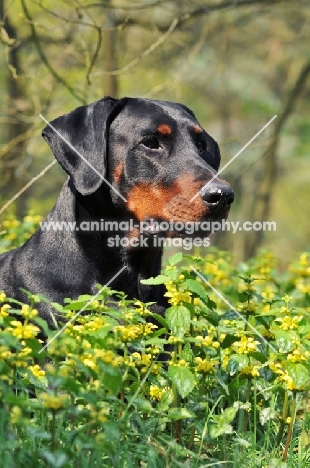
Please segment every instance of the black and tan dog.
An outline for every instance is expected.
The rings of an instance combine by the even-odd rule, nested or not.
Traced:
[[[78,228],[84,224],[99,220],[133,221],[129,231],[117,231],[118,239],[137,237],[139,223],[143,223],[143,236],[150,239],[155,235],[173,238],[185,234],[173,229],[173,223],[196,223],[226,219],[234,196],[229,184],[215,175],[220,163],[220,154],[217,143],[203,130],[190,110],[182,104],[134,98],[117,99],[105,98],[89,105],[80,107],[67,114],[56,119],[44,129],[43,136],[50,146],[57,160],[69,176],[52,211],[46,221],[61,223],[76,223],[76,229],[48,230],[39,229],[22,247],[0,256],[0,289],[6,292],[7,296],[23,301],[25,297],[20,288],[45,295],[48,299],[62,303],[65,297],[75,298],[82,294],[94,294],[97,290],[95,284],[104,285],[126,265],[126,269],[113,281],[112,287],[125,292],[129,298],[136,298],[146,302],[155,301],[158,305],[158,311],[167,306],[162,287],[152,287],[140,284],[140,280],[158,274],[161,266],[162,248],[151,245],[130,247],[115,243],[110,246],[108,239],[117,234],[105,231],[86,231]],[[172,227],[163,233],[154,227],[157,221],[168,221]],[[50,310],[47,304],[43,304],[40,311],[41,316],[52,324]],[[213,179],[208,188],[202,188]],[[60,133],[68,143],[59,137]],[[199,196],[192,199],[199,191]]]

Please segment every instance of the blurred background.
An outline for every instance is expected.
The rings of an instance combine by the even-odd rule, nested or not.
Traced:
[[[277,232],[243,232],[218,234],[212,243],[232,252],[238,260],[250,258],[261,247],[272,249],[284,266],[297,252],[310,249],[310,224],[309,213],[310,191],[310,138],[309,123],[310,85],[310,2],[306,0],[279,1],[247,0],[80,0],[0,0],[0,34],[1,44],[0,67],[0,208],[53,161],[53,155],[40,135],[45,123],[39,117],[40,112],[48,121],[77,107],[108,95],[113,97],[136,96],[182,102],[193,110],[201,124],[220,144],[223,166],[277,113],[277,119],[221,174],[232,186],[236,194],[230,217],[232,221],[256,221],[271,220],[277,223]],[[67,176],[56,163],[1,214],[0,222],[12,213],[19,218],[31,211],[44,216],[51,210]]]

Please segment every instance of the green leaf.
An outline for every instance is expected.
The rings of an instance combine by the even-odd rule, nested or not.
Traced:
[[[168,418],[172,420],[186,419],[190,418],[194,418],[196,417],[194,413],[190,411],[185,408],[171,408],[168,413]]]
[[[173,266],[182,261],[183,257],[182,252],[177,252],[179,253],[176,253],[170,257],[169,257],[168,261],[169,265]]]
[[[139,410],[149,413],[149,414],[153,412],[154,411],[152,405],[149,401],[145,399],[140,397],[136,397],[134,400],[133,405]]]
[[[186,361],[192,361],[194,355],[189,342],[187,342],[184,346],[181,353],[181,357]]]
[[[297,389],[302,389],[310,380],[310,373],[308,369],[302,364],[298,363],[288,362],[286,367],[287,369],[288,375],[292,378]]]
[[[42,453],[43,458],[52,466],[56,468],[60,468],[67,464],[68,460],[68,456],[64,453],[59,451],[53,452],[49,451],[45,449]]]
[[[169,281],[173,281],[177,280],[178,277],[180,273],[177,267],[168,265],[165,270],[165,274],[169,277]]]
[[[150,339],[145,341],[144,344],[145,346],[154,345],[163,345],[168,343],[170,342],[166,339],[164,339],[156,337],[154,338],[150,338]],[[164,330],[163,328],[162,330]]]
[[[148,279],[141,280],[140,282],[143,284],[152,285],[156,285],[163,284],[171,280],[170,279],[168,276],[159,274],[157,277],[152,277]]]
[[[248,365],[248,359],[247,355],[241,354],[235,354],[230,358],[227,367],[227,371],[231,374],[229,375],[233,375],[243,368]]]
[[[158,322],[166,328],[167,331],[168,327],[166,320],[165,319],[165,318],[160,315],[156,313],[153,313],[152,311],[152,317]]]
[[[281,353],[288,353],[294,349],[296,341],[298,341],[299,338],[297,333],[293,331],[274,330],[272,331],[275,336],[276,340],[276,344],[279,350],[281,349]]]
[[[213,308],[214,303],[210,299],[208,295],[205,290],[205,287],[199,283],[195,280],[192,279],[188,279],[184,281],[190,291],[193,292],[199,296],[204,302],[208,307]],[[213,304],[212,304],[209,303],[213,303]],[[211,305],[212,307],[209,306]]]
[[[64,307],[63,310],[67,311],[67,310],[71,311],[70,310],[74,311],[77,310],[81,310],[86,305],[88,301],[75,301],[77,302],[72,302]],[[83,310],[91,310],[94,308],[91,302],[90,302],[86,308]]]
[[[185,333],[188,329],[190,325],[191,320],[191,316],[189,310],[184,306],[173,306],[166,310],[166,319],[168,326],[171,330],[173,335],[180,337],[183,337]]]
[[[168,369],[168,373],[173,383],[176,387],[179,394],[184,398],[192,391],[195,385],[195,380],[194,376],[188,368],[174,365],[170,365]]]
[[[228,407],[222,414],[218,415],[213,415],[213,420],[216,424],[212,425],[210,429],[210,433],[211,437],[215,438],[223,434],[228,434],[232,433],[233,429],[231,425],[230,424],[234,419],[236,415],[238,409],[235,407]]]
[[[235,336],[231,335],[227,334],[221,344],[221,348],[224,349],[228,348],[229,347],[235,342],[239,340],[239,338]]]
[[[233,431],[233,429],[231,425],[229,424],[225,424],[221,425],[212,425],[210,428],[210,435],[212,438],[216,438],[224,434],[231,434]]]
[[[266,356],[262,353],[258,351],[256,351],[249,353],[249,356],[252,357],[263,364],[267,361],[267,360]]]
[[[235,407],[230,407],[226,409],[225,409],[223,413],[220,416],[222,420],[226,423],[229,423],[233,421],[236,415],[238,409]]]
[[[249,297],[249,295],[243,292],[242,293],[238,293],[238,301],[242,303],[244,303],[248,301]]]
[[[100,366],[103,370],[102,377],[102,382],[105,387],[115,396],[117,395],[120,389],[122,382],[122,375],[119,369],[118,369],[111,365],[105,363],[101,363]]]
[[[213,326],[217,327],[219,323],[220,318],[218,314],[215,311],[206,309],[206,310],[201,311],[201,316],[211,323]]]
[[[163,412],[167,411],[169,407],[172,403],[174,400],[174,395],[172,390],[170,389],[163,393],[163,395],[160,400],[157,406],[158,410],[162,412]]]

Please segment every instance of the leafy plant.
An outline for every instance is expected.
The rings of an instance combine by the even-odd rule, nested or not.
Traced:
[[[309,400],[310,372],[310,342],[309,297],[310,255],[305,253],[282,274],[277,271],[275,259],[267,252],[235,268],[226,252],[211,251],[205,258],[172,256],[159,277],[146,280],[147,284],[165,284],[170,305],[164,318],[152,313],[149,304],[127,299],[122,293],[105,288],[95,300],[87,295],[54,306],[67,327],[56,337],[38,316],[36,308],[40,297],[29,295],[27,304],[21,304],[0,293],[0,455],[5,468],[24,466],[83,467],[87,465],[102,467],[175,467],[184,465],[195,468],[209,466],[307,467],[310,459]],[[47,334],[47,348],[42,351],[41,329]],[[69,322],[82,308],[86,311]]]

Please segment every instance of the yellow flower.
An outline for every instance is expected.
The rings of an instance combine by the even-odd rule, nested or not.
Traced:
[[[275,373],[278,374],[282,374],[283,372],[283,367],[282,363],[276,362],[272,362],[269,364],[269,368]]]
[[[265,287],[264,285],[264,291],[261,292],[262,297],[268,300],[272,300],[273,299],[275,294],[273,289],[270,285],[266,285]]]
[[[230,355],[229,350],[224,350],[224,353],[221,358],[221,364],[224,370],[225,369],[227,368],[230,357]]]
[[[201,346],[208,347],[212,346],[213,342],[213,337],[210,333],[209,335],[205,337],[198,335],[200,336],[196,336],[197,343],[197,346]]]
[[[288,375],[287,371],[285,371],[281,373],[281,374],[278,378],[279,381],[283,381],[285,384],[287,389],[290,390],[296,390],[297,388],[295,383],[293,380],[293,378]]]
[[[95,349],[94,352],[95,357],[97,361],[100,360],[106,363],[110,364],[115,367],[119,367],[123,362],[123,357],[119,356],[111,350],[97,349]]]
[[[7,220],[3,221],[3,227],[5,227],[7,229],[17,227],[20,225],[20,221],[19,221],[15,219],[9,219],[11,220]]]
[[[178,362],[178,365],[182,367],[187,367],[188,364],[187,363],[184,359],[180,359]]]
[[[181,343],[183,342],[183,338],[171,335],[170,335],[168,339],[169,343],[174,344]]]
[[[51,395],[47,393],[42,393],[38,396],[41,400],[42,398],[43,404],[46,408],[51,409],[56,411],[61,409],[65,407],[69,399],[68,395],[64,394],[61,394],[57,396],[55,395]]]
[[[255,313],[258,306],[257,304],[249,303],[251,304],[246,303],[242,303],[237,305],[237,310],[242,313],[253,314]]]
[[[0,304],[2,301],[3,303],[6,298],[6,295],[2,290],[0,293]]]
[[[259,370],[261,366],[257,365],[248,365],[250,366],[246,366],[241,370],[240,374],[249,375],[250,375],[253,377],[259,377],[260,375]]]
[[[160,369],[161,369],[161,365],[159,364],[153,364],[152,371],[151,369],[152,374],[156,375],[158,374]]]
[[[292,318],[287,315],[282,318],[279,318],[275,319],[275,321],[280,322],[279,328],[283,330],[290,330],[297,329],[299,325],[298,324],[303,318],[303,316],[298,316],[292,317]]]
[[[299,258],[300,265],[304,266],[308,266],[310,256],[309,253],[305,252],[300,255],[300,260]]]
[[[4,304],[0,309],[0,316],[2,317],[6,317],[10,314],[7,311],[12,307],[8,304]],[[1,303],[1,299],[0,301]]]
[[[120,325],[114,326],[113,331],[118,335],[120,335],[121,339],[126,342],[127,341],[132,341],[140,336],[146,336],[151,333],[152,333],[153,329],[158,328],[157,325],[149,323],[150,324],[135,324],[137,325],[131,324],[126,326]]]
[[[194,360],[196,365],[196,369],[195,367],[196,372],[200,372],[214,374],[216,371],[215,367],[219,362],[215,360],[203,359],[199,357],[196,357]]]
[[[167,392],[169,389],[169,387],[165,387],[161,388],[156,385],[151,385],[150,388],[150,398],[153,400],[160,400],[166,391]]]
[[[7,346],[3,345],[1,346],[0,347],[0,359],[5,360],[9,358],[13,355],[12,353]]]
[[[32,324],[24,324],[19,321],[11,321],[11,326],[12,324],[14,328],[11,327],[7,329],[12,332],[13,336],[15,336],[20,339],[31,339],[35,337],[40,331],[40,329],[36,326]]]
[[[97,366],[96,360],[94,356],[90,354],[86,354],[88,355],[81,357],[81,362],[86,366],[92,369],[95,369]]]
[[[42,220],[42,216],[38,215],[35,215],[30,213],[23,218],[23,222],[29,223],[33,223],[37,224],[38,223]]]
[[[187,291],[177,290],[175,286],[169,287],[169,285],[166,285],[168,291],[164,294],[165,296],[170,298],[168,301],[171,305],[176,306],[182,304],[183,302],[190,303],[191,301],[191,292]]]
[[[89,322],[85,324],[84,328],[90,331],[95,331],[106,325],[106,324],[103,318],[101,317],[95,317],[94,319]]]
[[[91,349],[91,345],[88,340],[83,339],[81,345],[83,348],[84,349]]]
[[[103,408],[99,410],[99,411],[96,415],[96,419],[101,423],[103,423],[107,421],[107,416],[109,412],[108,409],[104,408]]]
[[[146,307],[144,303],[140,301],[136,301],[134,304],[136,307],[136,311],[139,315],[144,316],[150,315],[151,313]]]
[[[31,307],[29,305],[25,304],[22,307],[21,311],[21,315],[26,318],[31,319],[37,316],[38,315],[38,311],[35,309],[31,309]]]
[[[238,285],[238,291],[242,293],[242,292],[247,293],[256,293],[256,289],[254,287],[252,283],[248,283],[244,284],[244,282],[240,282]]]
[[[282,300],[287,304],[293,301],[293,297],[286,294],[286,295],[282,297]]]
[[[248,337],[244,335],[244,336],[241,337],[240,341],[236,342],[232,344],[232,348],[236,351],[237,354],[247,354],[249,353],[257,350],[257,346],[260,344],[259,341],[255,341],[253,337]]]
[[[25,357],[29,356],[32,352],[32,349],[30,347],[26,347],[26,346],[18,353],[18,357],[22,358]],[[25,344],[23,343],[22,343],[23,345]]]
[[[45,371],[37,364],[33,366],[29,366],[28,368],[32,373],[35,377],[39,378],[40,377],[45,376]]]
[[[137,352],[133,352],[135,353],[132,353],[132,356],[135,361],[137,367],[141,367],[141,371],[142,373],[146,373],[151,365],[152,365],[152,354],[141,354]],[[161,367],[159,364],[153,364],[152,371],[153,374],[158,374]]]
[[[310,355],[309,351],[304,351],[299,348],[296,348],[292,353],[288,354],[287,359],[292,362],[299,362],[306,361],[309,359],[309,355]]]
[[[300,291],[305,294],[310,294],[310,284],[303,284],[305,283],[301,281],[303,280],[299,280],[296,284],[296,288]]]
[[[22,415],[22,411],[21,408],[15,405],[14,405],[11,410],[10,413],[10,420],[12,424],[17,424],[20,419]]]

